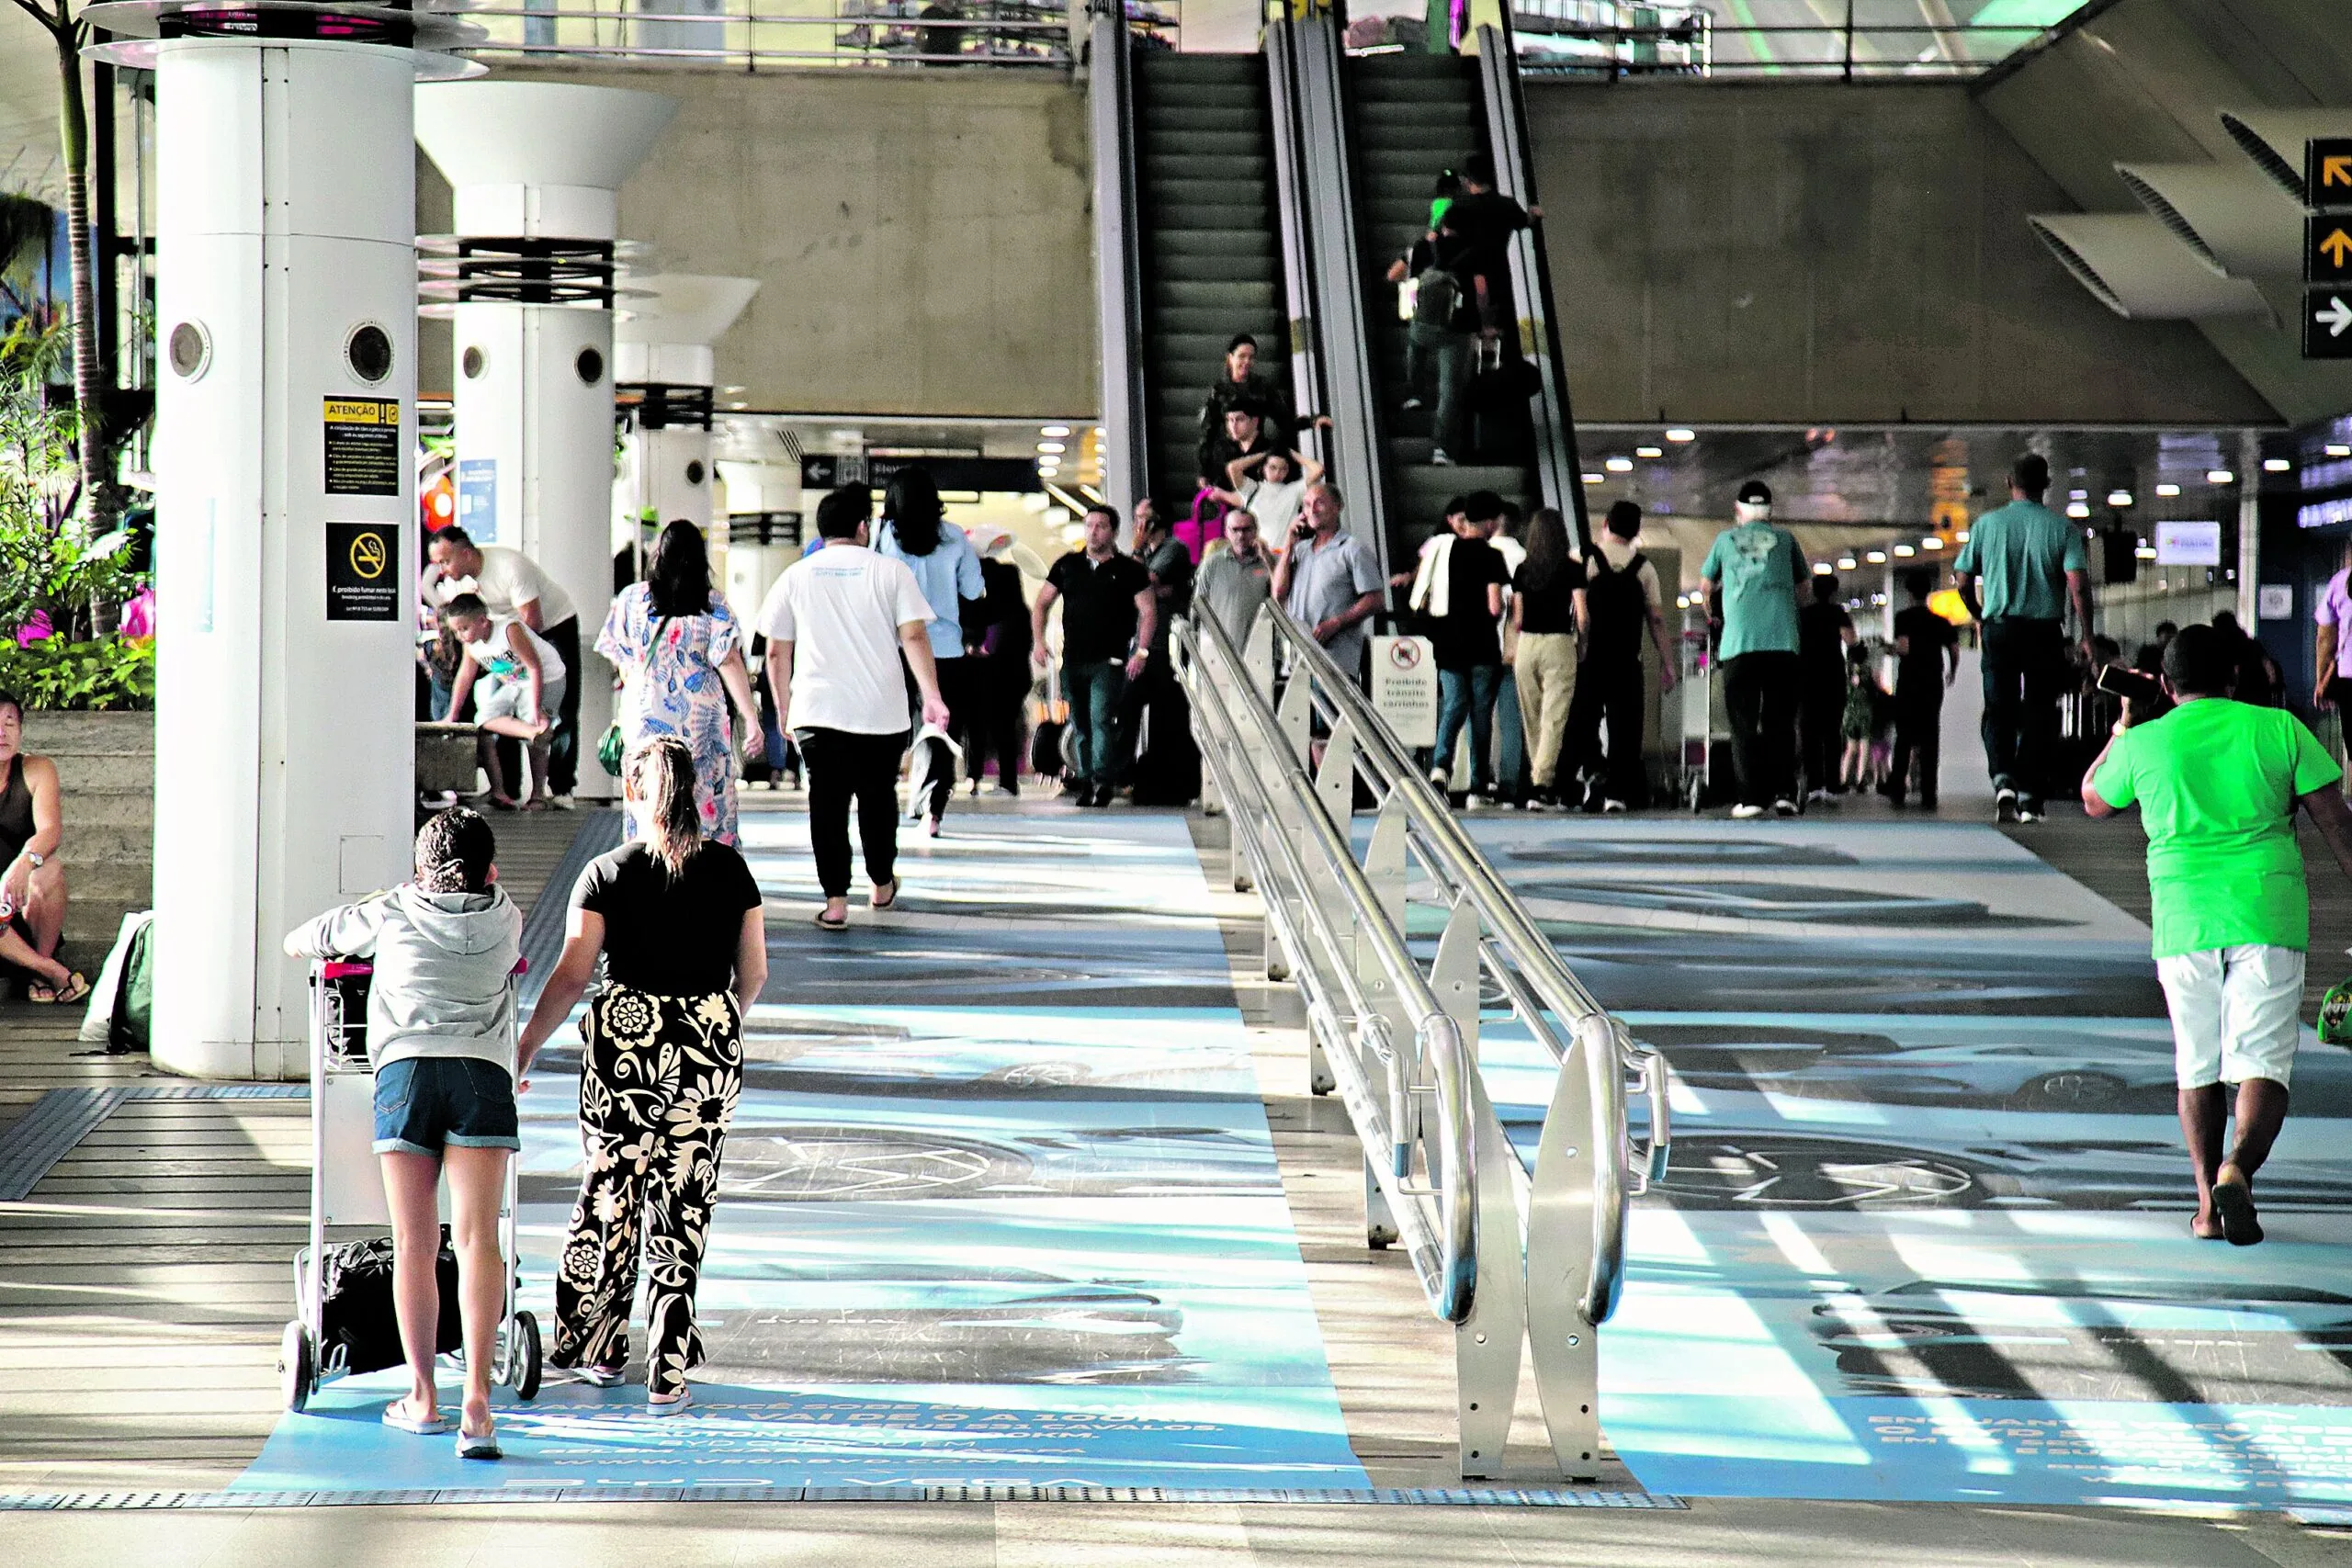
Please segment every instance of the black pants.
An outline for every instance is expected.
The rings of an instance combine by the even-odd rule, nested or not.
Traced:
[[[966,772],[970,778],[980,779],[991,756],[998,761],[1000,787],[1016,794],[1023,767],[1022,737],[1023,708],[1033,682],[1026,651],[1012,655],[987,655],[976,660],[972,717],[966,726]]]
[[[1603,796],[1637,807],[1646,805],[1648,794],[1644,751],[1646,705],[1640,649],[1636,645],[1621,649],[1597,648],[1589,651],[1580,662],[1560,761],[1555,777],[1566,795],[1567,780],[1589,773],[1599,777]],[[1600,735],[1605,725],[1608,738],[1605,755]]]
[[[1738,793],[1738,804],[1769,807],[1781,800],[1794,798],[1795,728],[1799,668],[1797,653],[1782,651],[1758,651],[1728,658],[1722,666]]]
[[[861,843],[869,881],[877,886],[888,883],[894,874],[898,807],[897,783],[900,761],[910,740],[907,732],[875,734],[814,728],[794,732],[806,766],[809,829],[820,887],[828,898],[846,897],[853,874],[848,818],[853,799],[856,802]]]
[[[1128,683],[1119,707],[1119,729],[1124,739],[1120,755],[1138,804],[1186,805],[1199,795],[1200,758],[1192,737],[1189,703],[1166,655],[1155,653],[1137,678]]]
[[[2057,751],[2060,696],[2065,681],[2066,659],[2061,621],[2001,616],[1984,622],[1981,657],[1984,695],[1983,740],[1995,790],[2013,789],[2026,804],[2038,807],[2049,788]]]
[[[1826,671],[1808,669],[1803,672],[1800,727],[1804,783],[1808,789],[1838,789],[1844,747],[1841,727],[1846,696],[1844,667],[1837,665]]]
[[[1887,793],[1894,798],[1900,800],[1908,787],[1911,765],[1916,757],[1918,772],[1918,795],[1923,805],[1933,806],[1937,802],[1942,689],[1939,679],[1925,694],[1898,688],[1894,700],[1895,724]]]
[[[568,676],[559,707],[559,724],[551,741],[549,768],[551,791],[556,794],[569,795],[575,792],[579,761],[579,703],[584,677],[582,668],[580,621],[575,615],[541,633],[564,662]]]

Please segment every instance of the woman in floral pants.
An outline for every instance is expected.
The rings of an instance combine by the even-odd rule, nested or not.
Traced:
[[[569,1016],[605,956],[607,982],[588,1005],[580,1099],[585,1170],[557,1282],[557,1320],[550,1362],[603,1387],[623,1382],[628,1359],[628,1322],[643,1251],[649,1281],[648,1404],[658,1414],[684,1408],[689,1401],[684,1374],[704,1359],[693,1302],[716,1204],[724,1138],[741,1087],[741,1014],[756,998],[767,974],[761,891],[734,848],[703,836],[695,802],[695,758],[681,740],[661,737],[633,750],[624,762],[624,789],[640,836],[587,867],[571,895],[568,942],[521,1041],[524,1066]]]

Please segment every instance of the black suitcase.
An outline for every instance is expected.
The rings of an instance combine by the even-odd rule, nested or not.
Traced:
[[[1065,773],[1064,745],[1065,726],[1061,721],[1048,719],[1038,724],[1031,734],[1029,772],[1045,779],[1058,779]]]
[[[401,1364],[404,1360],[393,1294],[393,1244],[388,1236],[351,1242],[328,1248],[322,1264],[320,1365],[331,1369],[341,1361],[349,1373],[357,1374]],[[435,1270],[440,1299],[435,1351],[444,1355],[462,1348],[458,1265],[445,1224]]]

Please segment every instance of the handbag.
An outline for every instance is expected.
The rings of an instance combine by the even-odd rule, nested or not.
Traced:
[[[626,748],[621,725],[616,721],[608,728],[598,744],[596,755],[601,765],[607,773],[617,778],[620,774]]]

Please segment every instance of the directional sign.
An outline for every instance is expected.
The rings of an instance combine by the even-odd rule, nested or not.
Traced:
[[[2337,216],[2319,215],[2306,219],[2305,282],[2312,285],[2330,284],[2352,281],[2352,215]]]
[[[2308,141],[2306,147],[2305,183],[2305,206],[2316,209],[2352,209],[2352,138],[2323,138]]]
[[[2342,290],[2324,288],[2306,291],[2303,321],[2303,359],[2352,359],[2352,289]]]

